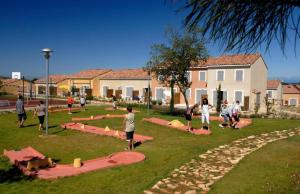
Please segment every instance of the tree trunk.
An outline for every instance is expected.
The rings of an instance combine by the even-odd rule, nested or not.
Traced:
[[[174,81],[171,81],[170,88],[171,86],[171,92],[170,107],[170,113],[172,114],[174,111]]]
[[[186,90],[181,90],[182,95],[183,94],[186,106],[186,111],[189,107],[189,103],[187,98],[185,94],[186,92]]]

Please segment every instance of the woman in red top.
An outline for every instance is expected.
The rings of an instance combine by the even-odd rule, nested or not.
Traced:
[[[70,96],[68,96],[67,101],[69,111],[68,114],[73,114],[71,112],[72,104],[74,103],[74,99]]]

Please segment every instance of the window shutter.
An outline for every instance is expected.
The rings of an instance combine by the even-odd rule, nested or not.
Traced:
[[[126,90],[126,97],[128,97],[132,98],[133,92],[133,87],[127,87]]]
[[[162,100],[164,97],[164,91],[163,93],[164,89],[162,88],[157,88],[156,91],[156,100]]]
[[[290,99],[289,105],[294,106],[298,105],[295,103],[297,102],[296,99]]]
[[[206,81],[206,73],[204,72],[200,72],[200,81]]]
[[[236,73],[236,81],[243,81],[243,70],[237,70]]]
[[[103,88],[103,97],[107,97],[107,92],[108,88],[109,87],[105,86]]]
[[[223,101],[226,100],[227,100],[227,91],[223,91]]]
[[[190,88],[186,90],[185,95],[189,100],[190,97],[191,89]]]
[[[238,100],[241,104],[242,102],[242,92],[240,91],[236,91],[235,94],[235,101],[237,101]]]
[[[224,79],[224,71],[218,71],[217,74],[217,81],[223,81]]]
[[[199,103],[199,101],[201,105],[202,101],[201,103],[202,95],[207,95],[207,91],[205,90],[196,90],[196,103]]]
[[[217,91],[213,91],[213,106],[215,106],[216,108],[217,104]]]

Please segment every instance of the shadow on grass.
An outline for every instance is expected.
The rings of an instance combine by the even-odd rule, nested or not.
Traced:
[[[25,180],[30,181],[34,179],[33,177],[27,176],[22,173],[20,169],[15,166],[11,166],[8,170],[0,170],[0,183],[11,183],[20,181]]]
[[[65,128],[61,128],[63,129],[50,133],[53,135],[63,132],[67,129]]]
[[[24,128],[36,126],[38,126],[38,124],[31,124],[27,125],[24,125]]]
[[[135,142],[133,146],[135,147],[133,148],[135,148],[141,145],[143,143],[140,141],[136,141],[138,142]]]

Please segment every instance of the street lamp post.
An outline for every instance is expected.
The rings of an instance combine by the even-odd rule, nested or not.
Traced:
[[[49,60],[52,52],[53,52],[52,50],[48,48],[44,48],[42,51],[46,60],[46,94],[45,98],[46,104],[46,120],[45,118],[46,126],[46,135],[48,135],[48,110],[49,102],[48,104],[49,92]]]

